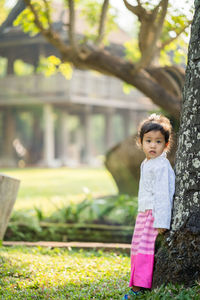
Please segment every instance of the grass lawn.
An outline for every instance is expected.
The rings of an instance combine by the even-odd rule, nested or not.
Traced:
[[[98,251],[69,250],[56,248],[51,250],[47,248],[5,247],[0,247],[0,299],[6,300],[11,299],[27,300],[32,299],[65,299],[74,300],[97,299],[101,300],[122,299],[122,295],[128,290],[130,259],[127,255]],[[180,300],[195,300],[199,299],[200,288],[198,285],[192,288],[188,289],[178,286],[169,285],[168,287],[162,287],[139,297],[136,299],[157,300],[169,300],[173,299]]]
[[[0,250],[0,259],[1,263],[0,270],[0,299],[75,299],[120,299],[119,295],[123,293],[128,280],[129,260],[128,256],[118,255],[111,253],[104,253],[101,251],[71,251],[60,249],[49,250],[48,248],[32,248],[20,247],[10,248],[2,247]]]
[[[70,201],[75,202],[83,200],[88,193],[95,197],[113,194],[117,194],[117,188],[112,177],[108,171],[102,168],[100,169],[85,168],[79,169],[62,168],[54,169],[48,169],[32,168],[28,169],[4,169],[0,172],[19,179],[21,180],[20,188],[14,210],[25,209],[32,209],[37,206],[46,212],[53,210],[58,206],[69,203]]]

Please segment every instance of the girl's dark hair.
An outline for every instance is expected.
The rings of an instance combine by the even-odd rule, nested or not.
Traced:
[[[171,143],[171,137],[172,127],[170,122],[169,119],[162,115],[151,114],[147,119],[146,119],[142,121],[138,129],[138,135],[139,143],[138,143],[141,147],[143,140],[144,134],[145,134],[151,131],[160,131],[163,135],[165,139],[165,143],[167,144],[166,149],[169,150]]]

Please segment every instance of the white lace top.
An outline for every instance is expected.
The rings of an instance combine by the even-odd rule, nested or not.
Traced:
[[[138,200],[138,212],[144,212],[145,210],[152,209],[153,214],[154,218],[153,228],[163,228],[170,229],[171,215],[173,197],[175,189],[175,175],[173,170],[169,161],[166,157],[166,153],[164,151],[160,156],[148,160],[146,159],[142,162],[140,170],[140,178]]]

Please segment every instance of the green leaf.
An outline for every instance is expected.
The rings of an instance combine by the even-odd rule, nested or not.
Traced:
[[[47,58],[50,64],[56,65],[60,65],[61,61],[59,58],[53,55],[52,55]]]
[[[34,70],[34,67],[32,65],[28,64],[23,61],[18,59],[19,60],[15,60],[14,65],[14,73],[19,76],[21,76],[33,74]]]
[[[53,55],[52,55],[48,57],[40,57],[40,61],[37,70],[38,73],[42,73],[46,76],[50,76],[59,72],[67,79],[71,79],[72,75],[72,68],[70,64],[68,63],[62,63],[60,59],[60,58],[57,57]]]
[[[59,70],[65,78],[69,80],[71,79],[73,70],[70,64],[68,63],[63,63],[59,65]]]
[[[22,11],[20,15],[14,20],[13,25],[14,26],[20,26],[24,32],[29,33],[31,37],[39,33],[40,30],[38,28],[34,23],[34,20],[35,18],[31,10],[27,7],[26,9]],[[35,9],[38,16],[38,18],[41,23],[43,27],[43,28],[47,29],[49,25],[48,22],[46,7],[43,1],[35,0],[31,2],[33,4]],[[47,1],[47,2],[49,9],[49,13],[51,19],[51,9],[49,3],[51,1]]]
[[[131,91],[134,87],[131,85],[124,82],[123,85],[123,92],[126,94],[130,94]]]

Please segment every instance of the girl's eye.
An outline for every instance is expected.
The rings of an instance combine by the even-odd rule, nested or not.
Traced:
[[[148,140],[145,141],[148,143],[150,143],[152,141],[148,139]]]
[[[161,143],[161,141],[157,141],[157,143]]]

